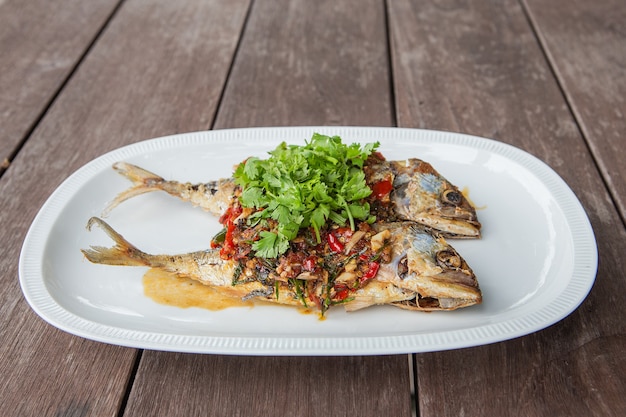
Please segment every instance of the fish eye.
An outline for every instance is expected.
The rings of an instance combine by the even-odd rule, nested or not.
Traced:
[[[461,204],[462,200],[462,196],[458,191],[451,189],[444,191],[442,198],[444,202],[457,206]]]
[[[436,255],[437,263],[442,267],[448,269],[455,269],[460,268],[462,263],[460,256],[456,252],[449,250],[441,250]]]

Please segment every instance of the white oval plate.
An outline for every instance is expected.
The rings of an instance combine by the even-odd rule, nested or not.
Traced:
[[[552,169],[528,153],[496,141],[460,134],[412,129],[355,127],[299,127],[235,129],[190,133],[144,141],[109,152],[82,167],[58,187],[38,213],[24,241],[19,263],[20,281],[25,298],[36,313],[52,325],[70,333],[93,340],[130,347],[185,352],[254,355],[356,355],[425,352],[474,346],[506,340],[540,330],[564,318],[580,305],[592,287],[597,269],[597,248],[589,220],[573,192]],[[110,168],[119,159],[137,164],[166,178],[199,183],[231,175],[233,166],[252,154],[263,157],[281,141],[303,143],[315,132],[341,136],[345,143],[380,141],[383,154],[390,160],[416,156],[430,162],[450,181],[468,190],[483,225],[483,239],[450,241],[475,271],[484,295],[483,304],[451,312],[419,313],[383,305],[348,314],[340,308],[331,309],[323,321],[315,315],[304,315],[296,309],[269,305],[212,311],[196,308],[181,308],[157,304],[143,294],[142,279],[146,268],[93,265],[84,259],[79,249],[94,245],[110,246],[111,242],[97,227],[89,233],[84,227],[91,216],[99,216],[108,201],[131,184]],[[210,238],[221,228],[215,218],[163,193],[151,193],[134,198],[117,207],[106,221],[142,250],[153,253],[181,253],[205,248]]]

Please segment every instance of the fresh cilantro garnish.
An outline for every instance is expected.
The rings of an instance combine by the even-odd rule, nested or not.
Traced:
[[[263,231],[252,247],[258,257],[274,258],[287,251],[291,239],[295,238],[301,228],[313,227],[318,244],[321,240],[320,231],[328,221],[341,225],[348,223],[354,231],[355,220],[373,221],[368,203],[363,200],[373,192],[366,184],[363,164],[370,154],[379,147],[378,143],[344,145],[339,136],[328,136],[315,133],[305,146],[281,144],[271,152],[268,159],[251,157],[237,167],[234,174],[236,183],[242,187],[240,202],[243,207],[258,209],[248,220],[252,225],[267,219],[275,220],[277,226],[269,231]]]

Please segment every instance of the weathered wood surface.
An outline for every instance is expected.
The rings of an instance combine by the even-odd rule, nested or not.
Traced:
[[[626,131],[626,2],[619,0],[570,1],[564,0],[545,2],[534,0],[525,0],[529,14],[552,66],[567,98],[571,109],[617,205],[623,219],[626,223],[626,163],[620,150],[624,147]]]
[[[0,227],[3,239],[0,261],[0,320],[1,326],[0,349],[0,414],[22,416],[116,416],[123,404],[133,372],[137,351],[88,341],[63,333],[46,324],[30,310],[19,291],[17,264],[21,244],[32,220],[44,201],[61,181],[83,164],[111,149],[147,138],[185,131],[205,129],[211,124],[249,6],[248,0],[176,1],[159,1],[130,0],[122,5],[117,14],[59,95],[0,181]]]
[[[383,5],[377,0],[351,2],[290,0],[255,0],[215,122],[215,128],[270,125],[391,124],[390,99]],[[145,351],[128,404],[127,416],[154,415],[257,416],[266,415],[311,416],[321,415],[348,416],[410,415],[410,400],[408,361],[406,355],[374,357],[287,357],[283,358],[174,355]],[[355,52],[353,44],[362,45]],[[150,398],[160,398],[157,404]],[[191,389],[187,381],[193,381]],[[365,387],[362,381],[370,381]]]
[[[39,207],[60,182],[81,165],[110,149],[152,137],[211,128],[283,125],[365,125],[415,127],[455,131],[493,138],[525,149],[548,163],[568,182],[588,212],[598,240],[600,263],[596,284],[580,308],[564,320],[540,332],[511,341],[456,351],[415,355],[419,416],[546,415],[626,415],[626,341],[624,321],[626,231],[613,202],[624,212],[624,168],[619,136],[624,130],[624,5],[617,0],[540,2],[533,0],[423,2],[416,0],[273,1],[269,0],[147,1],[51,2],[6,0],[0,4],[0,159],[18,153],[0,179],[0,226],[3,238],[0,261],[0,414],[25,416],[248,415],[373,415],[410,416],[409,365],[406,355],[362,357],[238,357],[141,351],[88,341],[56,330],[34,315],[21,295],[16,276],[20,244]]]
[[[78,0],[61,0],[57,1],[39,0],[30,1],[9,0],[0,2],[0,173],[2,172],[62,86],[109,18],[114,12],[119,0],[105,0],[85,2]]]
[[[391,126],[393,121],[385,26],[384,2],[377,0],[356,1],[352,0],[336,1],[328,0],[312,2],[303,0],[289,1],[281,0],[277,1],[257,0],[254,4],[242,41],[216,122],[215,128],[257,126],[314,125],[354,125]]]
[[[125,416],[257,416],[317,416],[321,415],[344,416],[381,416],[387,409],[392,416],[410,416],[410,401],[408,391],[407,356],[403,355],[390,357],[382,356],[352,357],[241,357],[210,355],[193,355],[146,351],[143,355],[135,383],[132,389]]]
[[[419,409],[422,416],[448,416],[510,415],[533,416],[559,415],[578,416],[624,415],[625,411],[626,342],[623,295],[626,291],[624,256],[626,252],[626,234],[575,120],[521,6],[515,1],[493,2],[447,2],[444,6],[404,0],[390,3],[390,28],[399,126],[449,130],[489,137],[521,147],[547,162],[569,183],[587,211],[597,235],[601,260],[596,283],[589,296],[579,309],[560,323],[530,336],[492,345],[449,352],[416,355]],[[562,8],[569,8],[569,2],[563,2]]]

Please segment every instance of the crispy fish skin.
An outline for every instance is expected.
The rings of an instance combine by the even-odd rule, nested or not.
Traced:
[[[392,261],[388,264],[382,264],[376,276],[364,286],[351,293],[349,299],[341,303],[347,311],[353,311],[376,305],[386,304],[411,310],[451,310],[480,303],[482,299],[474,274],[466,263],[442,237],[421,226],[406,222],[402,223],[376,225],[380,232],[388,231],[389,241],[392,246]],[[94,217],[89,220],[87,229],[97,225],[116,243],[111,248],[96,246],[81,251],[91,263],[124,266],[144,266],[159,269],[195,280],[219,290],[223,294],[243,299],[255,298],[275,303],[297,306],[314,307],[315,303],[310,294],[304,294],[287,283],[273,280],[269,282],[253,279],[238,283],[233,283],[238,262],[222,259],[218,250],[212,249],[177,255],[151,255],[138,249],[101,219]]]
[[[391,196],[397,216],[404,220],[414,221],[432,228],[436,230],[446,237],[461,238],[479,238],[481,225],[477,218],[476,211],[474,207],[462,193],[439,173],[428,163],[419,159],[413,158],[405,161],[389,161],[390,166],[395,175]]]
[[[195,184],[167,180],[153,173],[135,165],[124,162],[118,162],[113,165],[113,169],[121,175],[133,182],[134,186],[117,195],[114,200],[110,202],[104,210],[101,216],[106,217],[116,206],[126,200],[145,193],[156,191],[164,191],[169,194],[217,216],[225,212],[230,204],[236,186],[233,178],[225,178],[205,183]]]
[[[96,217],[91,217],[88,222],[87,229],[91,230],[94,225],[100,227],[115,242],[115,246],[109,248],[97,246],[80,250],[91,263],[121,266],[146,266],[160,269],[186,277],[192,277],[203,284],[217,286],[231,285],[235,269],[235,264],[221,259],[218,252],[214,250],[204,250],[175,256],[163,255],[154,255],[141,251],[129,242],[104,221]]]
[[[87,229],[91,230],[94,225],[100,227],[116,244],[112,247],[93,246],[88,249],[80,250],[91,263],[118,266],[142,266],[159,269],[182,277],[189,278],[217,289],[223,294],[242,299],[259,298],[266,298],[280,304],[297,305],[297,300],[286,288],[279,292],[278,296],[268,298],[274,292],[274,288],[257,281],[244,282],[233,286],[233,279],[237,265],[233,262],[221,259],[218,251],[211,249],[182,254],[170,255],[155,255],[144,252],[135,247],[103,220],[93,216],[88,222]]]
[[[479,238],[481,226],[477,218],[475,209],[459,190],[436,171],[430,164],[418,159],[409,159],[405,161],[388,161],[381,159],[368,169],[370,185],[388,178],[394,183],[390,196],[386,195],[382,199],[391,199],[393,210],[398,219],[418,222],[439,231],[446,237],[461,238]],[[112,166],[116,171],[133,182],[134,186],[118,195],[103,212],[103,218],[115,207],[126,200],[140,194],[160,190],[202,208],[215,216],[221,216],[230,204],[236,185],[233,178],[225,178],[202,184],[181,183],[176,181],[169,181],[147,170],[125,162],[117,162]]]

